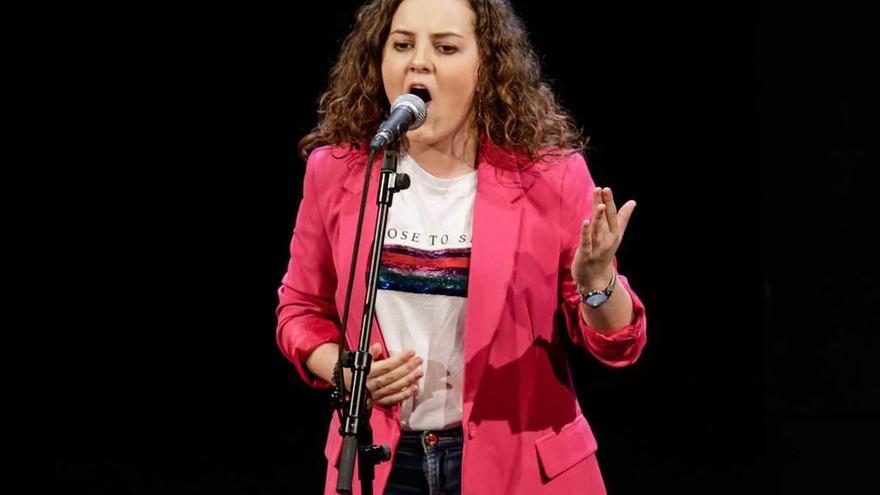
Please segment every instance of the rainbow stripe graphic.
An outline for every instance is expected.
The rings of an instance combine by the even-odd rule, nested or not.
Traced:
[[[381,256],[378,289],[424,294],[444,295],[462,297],[467,296],[470,255],[471,247],[439,250],[425,250],[399,245],[386,245]]]

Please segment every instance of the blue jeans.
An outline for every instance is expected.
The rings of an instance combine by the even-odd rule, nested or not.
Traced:
[[[396,453],[385,495],[412,495],[416,494],[435,495],[461,495],[461,467],[463,436],[461,426],[448,430],[416,431],[403,431]]]

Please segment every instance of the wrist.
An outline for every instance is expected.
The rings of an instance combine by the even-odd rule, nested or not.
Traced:
[[[330,342],[322,344],[317,347],[306,360],[306,368],[315,376],[329,383],[332,383],[333,372],[338,356],[338,344]]]
[[[599,307],[608,301],[612,296],[617,283],[617,274],[612,265],[610,273],[604,281],[594,282],[590,282],[583,285],[577,283],[577,289],[579,296],[580,302],[594,309]]]
[[[341,369],[343,380],[343,386],[346,391],[351,391],[351,383],[352,375],[351,371],[347,368],[338,368],[335,364],[331,373],[331,383],[334,387],[338,387],[339,369]]]
[[[582,281],[576,281],[577,286],[580,290],[582,288],[588,291],[595,289],[605,289],[612,277],[614,272],[615,272],[613,264],[610,263],[601,269],[589,271]]]

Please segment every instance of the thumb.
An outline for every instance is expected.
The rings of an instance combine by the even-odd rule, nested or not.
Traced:
[[[370,346],[369,351],[375,361],[381,354],[382,351],[381,346],[379,343],[374,343]]]
[[[618,212],[618,219],[619,229],[621,236],[622,236],[629,222],[634,210],[636,206],[636,201],[632,200],[629,200],[622,206]]]

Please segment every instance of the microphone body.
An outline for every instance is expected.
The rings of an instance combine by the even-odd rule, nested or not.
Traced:
[[[396,141],[408,131],[416,129],[424,123],[427,115],[426,104],[420,97],[410,93],[406,93],[398,97],[392,106],[389,118],[381,124],[370,145],[372,150],[378,150]]]

